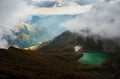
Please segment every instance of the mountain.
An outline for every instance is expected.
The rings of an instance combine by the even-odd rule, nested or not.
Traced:
[[[43,41],[51,39],[53,35],[54,34],[47,29],[48,28],[42,27],[38,28],[38,27],[30,25],[30,24],[24,22],[20,22],[17,26],[16,31],[13,33],[15,34],[17,38],[16,39],[12,41],[13,40],[9,40],[9,41],[11,45],[15,45],[19,47],[20,48],[24,48],[32,46],[37,45],[41,42],[43,42]]]
[[[49,53],[44,52],[40,51],[34,51],[19,49],[12,47],[8,48],[10,49],[0,49],[0,79],[24,79],[22,78],[33,79],[35,78],[40,79],[103,79],[120,79],[119,70],[118,70],[120,66],[116,65],[119,67],[109,65],[113,62],[111,62],[109,61],[108,63],[104,64],[104,66],[97,67],[85,65],[77,61],[76,58],[80,57],[81,56],[76,53],[69,53],[69,50],[67,53],[66,51],[58,53],[53,52]],[[113,58],[115,61],[117,60]]]
[[[112,39],[104,39],[100,37],[96,36],[87,36],[85,37],[79,34],[73,33],[69,31],[66,31],[64,32],[51,40],[52,41],[48,41],[48,44],[44,45],[37,49],[40,50],[46,50],[48,51],[55,50],[59,51],[57,50],[61,51],[60,50],[66,51],[64,50],[69,51],[67,50],[72,51],[74,52],[74,48],[75,46],[79,46],[82,47],[82,50],[90,52],[88,51],[104,51],[112,53],[116,53],[119,52],[120,46],[119,42],[119,38],[117,39],[118,38]]]
[[[22,78],[33,79],[35,78],[40,79],[120,79],[120,58],[119,43],[118,39],[103,39],[99,37],[95,36],[90,36],[84,37],[75,33],[73,33],[69,31],[66,31],[49,41],[44,42],[42,43],[38,46],[33,46],[27,49],[20,49],[12,47],[11,47],[7,49],[0,49],[0,79],[11,79],[9,78],[16,79],[24,79]],[[89,52],[91,51],[104,51],[112,55],[112,57],[102,62],[102,65],[98,66],[93,66],[82,63],[77,60],[82,57],[83,57],[83,52]],[[74,48],[76,47],[74,46],[80,46],[81,48],[80,50],[76,52]]]
[[[13,45],[15,44],[16,45],[21,48],[28,47],[28,46],[37,45],[38,43],[35,38],[32,37],[37,33],[37,32],[33,26],[29,24],[22,22],[20,22],[17,26],[16,31],[13,33],[15,34],[17,38],[14,40]]]
[[[120,57],[117,55],[114,56],[109,60],[105,62],[104,62],[103,66],[98,66],[100,67],[85,65],[79,62],[78,62],[77,58],[81,56],[76,53],[69,53],[69,51],[65,51],[58,53],[59,51],[48,53],[41,51],[35,51],[20,49],[12,47],[8,48],[10,49],[0,49],[0,79],[26,79],[36,79],[34,78],[41,79],[103,79],[120,79],[120,70],[119,72],[120,67],[119,62],[120,64]]]
[[[10,46],[18,46],[20,48],[25,48],[37,45],[39,45],[40,42],[42,42],[50,40],[53,38],[66,30],[65,27],[62,26],[62,23],[66,22],[66,21],[71,19],[75,17],[75,15],[70,16],[68,15],[62,15],[48,16],[50,15],[46,16],[38,15],[34,15],[30,17],[32,18],[28,20],[23,22],[19,22],[17,26],[16,24],[16,30],[14,32],[14,36],[15,34],[17,38],[16,40],[12,40],[7,36],[4,38],[9,40],[6,40],[9,42]]]

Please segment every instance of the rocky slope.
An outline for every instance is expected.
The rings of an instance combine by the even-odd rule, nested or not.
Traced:
[[[14,40],[10,40],[10,38],[6,36],[5,39],[7,39],[10,44],[10,46],[14,46],[13,45],[20,47],[18,48],[24,48],[32,46],[37,45],[41,42],[45,42],[43,41],[48,40],[52,38],[53,34],[50,30],[49,32],[49,29],[46,28],[41,26],[37,26],[22,22],[20,22],[17,26],[16,30],[14,32],[15,37],[16,35],[16,39]]]
[[[115,38],[116,39],[105,39],[95,36],[90,36],[84,37],[81,35],[75,34],[77,33],[71,33],[70,31],[66,31],[60,35],[56,37],[51,41],[48,42],[48,44],[46,44],[43,46],[37,49],[40,50],[48,50],[46,51],[51,50],[62,50],[66,51],[64,50],[69,51],[67,50],[72,51],[74,51],[74,48],[76,45],[81,46],[84,51],[104,51],[108,52],[115,53],[119,52],[120,48],[120,43],[119,39]]]
[[[6,49],[1,49],[0,52],[0,79],[25,79],[23,78],[32,79],[120,79],[120,77],[119,73],[117,69],[109,66],[109,65],[102,66],[100,67],[96,67],[84,65],[78,62],[76,59],[79,55],[78,55],[75,53],[72,54],[68,52],[59,52],[59,51],[55,53],[49,53],[37,51],[24,50],[11,47],[10,48],[5,50]],[[114,72],[117,71],[117,72],[115,75]]]
[[[72,79],[120,79],[120,53],[119,48],[120,48],[118,39],[101,39],[98,37],[94,38],[91,36],[89,36],[85,38],[83,38],[83,36],[72,33],[68,31],[66,31],[52,40],[50,41],[45,42],[34,48],[37,50],[29,50],[33,48],[29,48],[28,50],[23,49],[19,49],[12,47],[11,47],[8,49],[0,49],[0,79],[11,79],[9,78],[16,79],[21,79],[25,78],[30,79]],[[114,55],[108,60],[104,62],[103,62],[102,66],[97,67],[93,66],[89,66],[78,62],[78,57],[79,59],[82,55],[82,51],[106,51]],[[82,47],[82,49],[80,51],[76,52],[74,51],[74,47],[77,45]]]

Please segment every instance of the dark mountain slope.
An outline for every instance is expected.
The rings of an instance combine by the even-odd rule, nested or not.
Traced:
[[[97,67],[87,66],[77,62],[78,61],[74,59],[78,56],[74,53],[74,54],[67,53],[69,52],[53,53],[49,53],[34,51],[28,51],[11,47],[7,50],[3,49],[0,50],[0,79],[35,79],[119,79],[120,77],[119,75],[117,76],[112,77],[111,74],[113,74],[112,68],[104,67]]]
[[[78,36],[74,34],[70,33],[72,32],[67,31],[65,32],[60,35],[56,37],[51,41],[49,41],[49,43],[41,48],[41,50],[52,50],[50,51],[55,50],[60,50],[58,51],[63,50],[69,50],[73,51],[74,49],[72,48],[76,45],[77,41],[76,41]]]
[[[52,40],[52,41],[45,42],[40,45],[36,51],[27,50],[19,49],[12,47],[11,47],[8,49],[0,49],[0,79],[25,79],[23,78],[30,79],[120,79],[120,50],[119,52],[120,47],[119,40],[117,39],[102,39],[97,37],[89,36],[85,38],[80,35],[66,31]],[[82,51],[106,51],[112,53],[114,53],[112,57],[108,60],[104,62],[102,66],[97,67],[89,66],[83,64],[79,62],[78,63],[78,58],[82,57],[81,52],[74,52],[74,48],[77,44],[78,45],[82,47]]]
[[[64,32],[60,35],[56,37],[51,41],[50,41],[46,44],[38,47],[38,50],[50,51],[54,50],[55,52],[55,50],[59,51],[57,50],[62,51],[68,51],[68,50],[72,52],[74,52],[74,47],[77,45],[81,46],[84,51],[104,51],[108,52],[115,53],[119,52],[120,48],[120,42],[118,38],[112,39],[104,39],[97,36],[88,36],[84,37],[81,35],[75,34],[77,33],[71,33],[70,31],[66,31]]]

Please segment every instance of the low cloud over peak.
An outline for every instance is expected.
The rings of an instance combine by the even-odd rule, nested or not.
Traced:
[[[81,15],[79,15],[74,19],[70,20],[62,25],[66,26],[65,27],[73,32],[78,32],[76,33],[85,34],[83,35],[87,34],[82,31],[84,30],[89,30],[89,35],[96,35],[106,38],[116,38],[120,37],[120,21],[119,23],[120,19],[120,1],[116,0],[112,1],[114,0],[110,0],[106,2],[106,0],[101,2],[100,2],[94,5],[94,7],[88,12]]]
[[[16,37],[13,33],[14,29],[15,30],[17,22],[21,20],[24,20],[27,14],[27,11],[26,10],[28,9],[27,2],[24,0],[0,0],[0,48],[7,48],[9,44],[5,38],[6,36],[9,37],[11,38],[9,39],[15,39]]]

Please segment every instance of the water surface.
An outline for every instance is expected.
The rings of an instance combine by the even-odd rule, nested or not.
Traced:
[[[98,66],[102,65],[103,62],[111,57],[111,54],[104,52],[87,52],[89,53],[84,53],[83,57],[81,57],[78,61],[85,64],[94,66]]]

